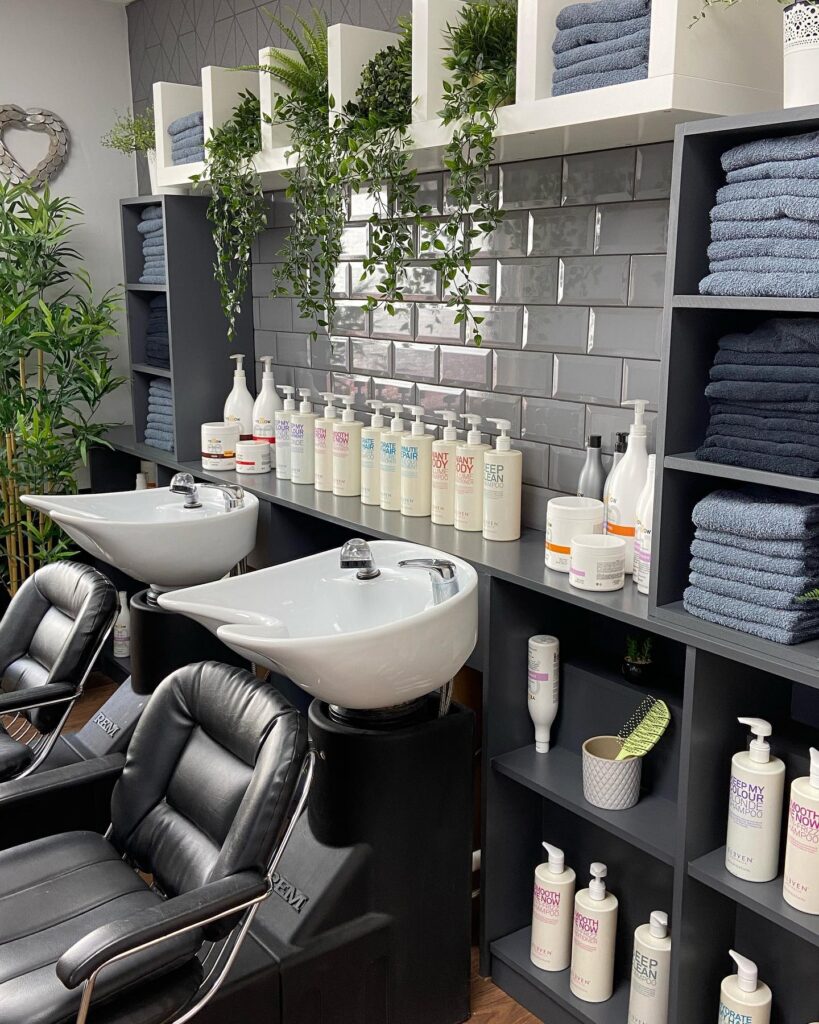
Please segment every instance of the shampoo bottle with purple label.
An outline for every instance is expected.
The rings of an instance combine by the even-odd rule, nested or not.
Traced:
[[[547,861],[537,866],[535,870],[530,959],[535,966],[545,971],[556,972],[565,970],[570,965],[573,913],[576,876],[574,870],[565,867],[565,860],[563,851],[545,842],[543,846],[548,855]]]

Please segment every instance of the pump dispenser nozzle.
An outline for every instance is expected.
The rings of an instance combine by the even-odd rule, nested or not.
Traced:
[[[667,937],[668,931],[668,917],[667,913],[660,911],[654,911],[650,913],[649,926],[650,934],[655,937],[659,938],[663,938]]]
[[[500,431],[500,435],[497,439],[496,446],[496,450],[501,451],[507,451],[511,450],[511,440],[508,433],[511,429],[511,422],[505,419],[488,417],[486,422],[494,423]]]
[[[273,381],[274,377],[273,369],[274,357],[270,356],[260,357],[259,361],[263,366],[263,381]]]
[[[235,374],[244,376],[244,354],[234,354],[228,357],[236,361]]]
[[[468,423],[469,427],[467,435],[467,444],[473,446],[479,446],[482,442],[482,436],[479,428],[482,418],[476,414],[465,414],[463,418]]]
[[[331,420],[337,418],[337,409],[333,403],[339,399],[334,393],[326,393],[320,393],[325,402],[324,418]]]
[[[757,718],[746,718],[742,717],[737,720],[750,728],[753,738],[748,749],[751,760],[760,763],[766,763],[770,761],[770,746],[766,739],[772,735],[772,725],[765,720]]]
[[[425,434],[425,427],[421,418],[425,411],[423,406],[413,405],[408,404],[403,407],[415,417],[411,425],[411,436],[419,436]]]
[[[374,427],[382,427],[384,424],[384,418],[380,411],[384,408],[385,403],[378,400],[368,400],[366,404],[370,407],[375,410],[371,419],[371,425]]]
[[[810,748],[810,785],[815,788],[819,789],[819,749],[814,748]]]
[[[457,440],[457,431],[455,424],[458,418],[458,414],[450,410],[440,410],[435,412],[435,415],[439,416],[446,421],[446,425],[443,431],[442,439],[445,441],[453,441]]]
[[[355,419],[355,414],[352,407],[355,400],[355,395],[346,395],[342,396],[341,400],[345,407],[342,414],[342,422],[353,422]]]
[[[544,841],[542,844],[543,848],[547,851],[548,857],[547,861],[550,873],[557,874],[562,874],[565,869],[565,856],[562,850]]]
[[[758,969],[756,964],[752,961],[733,950],[729,950],[729,955],[735,962],[737,966],[737,973],[738,985],[741,990],[747,992],[756,992],[758,985]]]
[[[285,395],[283,405],[285,410],[292,411],[296,409],[296,403],[294,398],[295,392],[295,388],[292,386],[288,386],[279,386],[279,390]]]
[[[387,403],[386,407],[394,414],[390,424],[390,431],[396,433],[402,433],[404,430],[404,424],[400,414],[403,410],[403,405],[398,403]]]
[[[299,410],[302,413],[310,414],[312,411],[312,406],[311,402],[312,390],[309,388],[299,388],[298,392],[301,398]]]
[[[630,431],[630,435],[635,436],[647,436],[647,428],[644,422],[644,417],[646,409],[649,404],[647,400],[637,399],[625,401],[621,403],[625,407],[633,407],[635,411],[635,418]]]
[[[605,879],[607,876],[607,866],[599,862],[593,862],[590,867],[590,872],[592,876],[589,885],[589,894],[591,898],[596,901],[602,901],[606,896],[607,891]]]

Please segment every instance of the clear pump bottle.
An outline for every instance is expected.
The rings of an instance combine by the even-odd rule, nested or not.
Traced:
[[[356,419],[353,408],[354,396],[348,395],[342,398],[345,407],[340,420],[335,421],[333,428],[333,493],[339,496],[359,496],[361,492],[361,435],[363,424]]]
[[[522,453],[512,448],[510,436],[511,422],[505,419],[488,418],[488,422],[494,423],[500,432],[494,449],[485,449],[483,459],[483,537],[488,540],[505,542],[519,540],[521,531],[522,465]]]
[[[337,415],[337,410],[334,404],[338,396],[328,392],[320,395],[326,401],[324,414],[315,421],[314,441],[315,451],[314,478],[314,486],[317,491],[331,492],[333,488],[333,432]]]
[[[436,411],[436,415],[444,419],[446,423],[443,432],[442,439],[434,441],[432,447],[431,515],[433,523],[439,525],[454,525],[454,519],[456,450],[458,445],[455,423],[458,418],[457,414],[450,410]]]
[[[401,442],[401,468],[400,473],[401,511],[404,516],[421,518],[431,515],[431,464],[433,437],[427,433],[422,418],[424,411],[423,406],[407,405],[403,407],[414,416],[409,433],[404,435]]]
[[[227,398],[224,408],[224,422],[239,424],[240,440],[251,440],[253,428],[254,400],[247,386],[243,354],[236,354],[228,357],[236,362],[233,380],[233,387]]]
[[[313,485],[314,481],[315,452],[314,437],[316,415],[312,410],[310,399],[312,393],[309,388],[303,388],[298,390],[302,399],[298,412],[294,412],[291,419],[290,437],[291,445],[291,479],[294,484],[305,485]]]
[[[389,427],[381,436],[380,483],[380,504],[382,509],[389,511],[400,511],[401,505],[400,455],[402,441],[405,433],[403,420],[400,415],[404,408],[401,404],[391,403],[386,406],[394,414]]]
[[[384,416],[380,413],[385,404],[378,400],[370,400],[366,404],[374,410],[370,426],[363,427],[361,434],[361,500],[363,504],[377,506],[381,502],[380,484],[381,438],[385,428]]]
[[[274,418],[276,435],[276,479],[288,480],[291,478],[291,445],[290,434],[292,417],[297,407],[294,398],[295,388],[291,386],[281,386],[280,389],[285,396],[282,409],[276,411]]]
[[[483,443],[480,429],[481,417],[475,414],[466,414],[464,418],[470,426],[465,443],[459,443],[456,449],[455,517],[455,529],[468,532],[481,532],[483,528],[483,453],[489,447]]]

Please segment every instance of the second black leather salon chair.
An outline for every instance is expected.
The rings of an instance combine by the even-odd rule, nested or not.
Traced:
[[[6,716],[7,728],[0,721],[0,782],[32,773],[43,762],[55,743],[113,625],[117,612],[116,589],[104,575],[87,565],[64,561],[40,567],[22,586],[10,603],[0,623],[0,716]]]
[[[259,904],[271,893],[274,869],[306,799],[312,772],[305,721],[274,689],[246,671],[211,661],[184,667],[167,678],[154,693],[136,729],[111,800],[111,826],[106,836],[86,831],[47,836],[0,852],[0,1022],[7,1024],[179,1024],[192,1019],[223,981]],[[39,775],[12,786],[36,787]]]

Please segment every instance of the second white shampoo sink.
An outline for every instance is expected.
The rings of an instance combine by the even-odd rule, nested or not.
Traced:
[[[355,569],[340,569],[341,548],[219,582],[161,595],[159,601],[164,608],[187,615],[209,628],[228,646],[250,660],[284,674],[311,695],[335,705],[360,710],[390,707],[418,698],[445,685],[467,661],[477,642],[478,612],[477,573],[468,563],[437,550],[395,541],[376,541],[368,545],[380,574],[375,579],[359,579]],[[458,591],[437,604],[434,599],[432,578],[426,569],[399,566],[400,561],[419,559],[441,559],[454,564]]]

